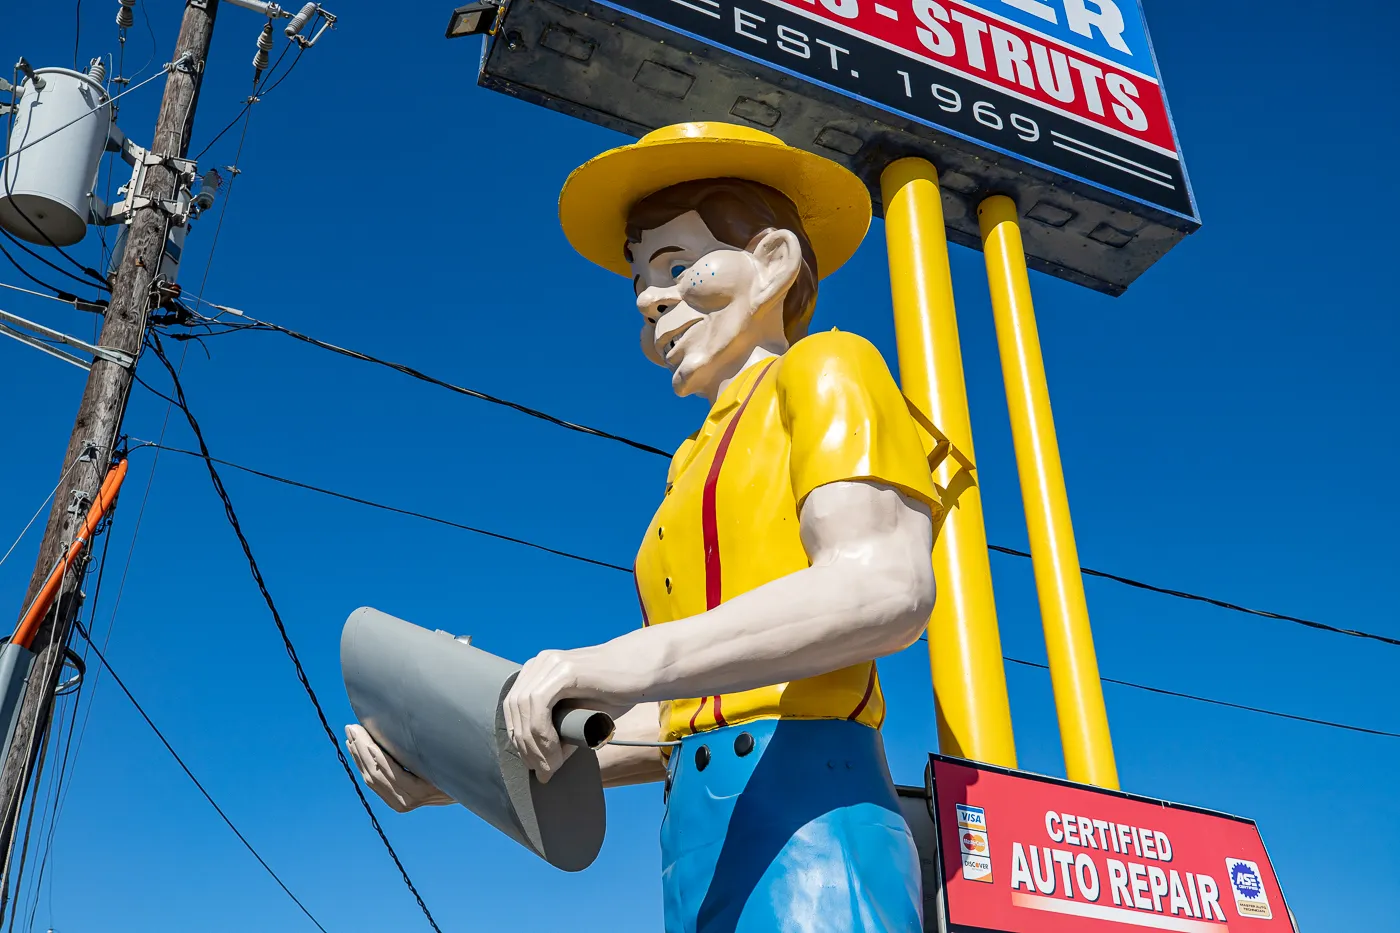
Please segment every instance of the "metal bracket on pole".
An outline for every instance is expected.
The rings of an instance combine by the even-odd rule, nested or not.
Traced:
[[[322,24],[309,40],[299,34],[293,38],[303,49],[309,49],[317,43],[326,30],[335,28],[337,17],[329,12],[318,6],[316,12],[322,19]]]
[[[292,15],[283,11],[279,4],[267,2],[260,0],[227,0],[231,5],[243,8],[266,16],[270,19]],[[204,0],[197,0],[202,4]]]
[[[285,17],[291,21],[283,32],[286,36],[294,41],[303,49],[308,49],[315,45],[326,30],[335,28],[337,16],[326,10],[318,3],[306,3],[296,15],[276,3],[259,0],[226,0],[231,4],[266,16],[270,21]],[[314,17],[320,20],[320,26],[309,39],[301,34],[305,26]]]
[[[67,510],[68,514],[73,515],[82,515],[87,513],[91,506],[92,502],[92,498],[82,490],[75,489],[71,491],[71,498]]]
[[[103,360],[129,370],[135,366],[135,357],[116,349],[91,344],[53,329],[10,313],[0,310],[0,333],[85,369],[90,369],[91,363],[51,346],[38,337],[14,329],[6,325],[25,328],[49,340],[75,347],[92,355],[95,360]]]
[[[74,355],[50,346],[35,338],[0,323],[0,336],[5,336],[59,359],[69,363],[85,371],[90,370],[91,366],[89,362]]]
[[[136,210],[153,206],[168,214],[176,226],[184,226],[189,220],[190,189],[196,173],[196,164],[194,160],[156,154],[130,141],[120,129],[113,125],[108,144],[109,150],[119,152],[124,160],[133,167],[129,181],[117,191],[124,199],[113,205],[106,205],[94,197],[92,214],[95,222],[101,225],[130,224]],[[140,194],[144,187],[147,169],[153,166],[166,166],[177,174],[176,192],[174,198],[164,199],[151,198]]]
[[[182,52],[179,56],[170,66],[171,70],[187,74],[202,72],[204,63],[195,59],[194,54],[187,50]],[[203,0],[196,3],[192,0],[191,5],[201,9],[205,8]]]

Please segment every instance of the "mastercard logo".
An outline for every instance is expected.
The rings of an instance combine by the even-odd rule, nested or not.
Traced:
[[[963,847],[967,850],[976,853],[980,853],[987,850],[987,845],[978,837],[970,833],[965,833],[962,838]]]

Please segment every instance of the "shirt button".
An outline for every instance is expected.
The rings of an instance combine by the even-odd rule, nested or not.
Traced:
[[[670,594],[672,591],[672,581],[670,577],[666,577],[664,581],[667,593]]]

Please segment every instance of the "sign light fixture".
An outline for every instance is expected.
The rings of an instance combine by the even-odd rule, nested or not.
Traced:
[[[493,2],[475,2],[457,8],[452,12],[446,32],[446,38],[459,38],[489,33],[495,21],[499,6]]]

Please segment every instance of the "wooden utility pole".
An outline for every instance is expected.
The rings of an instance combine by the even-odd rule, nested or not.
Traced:
[[[143,346],[150,315],[161,301],[154,288],[164,251],[170,215],[165,204],[175,199],[180,172],[169,161],[186,157],[219,0],[187,0],[174,55],[149,152],[151,156],[140,191],[129,193],[146,199],[133,210],[125,248],[99,339],[99,345],[137,358]],[[133,371],[99,357],[93,361],[62,466],[61,476],[22,611],[30,605],[86,516],[89,504],[95,499],[118,440],[133,381]],[[31,646],[37,656],[23,699],[12,742],[0,771],[0,854],[10,854],[22,801],[51,716],[63,656],[81,600],[78,593],[81,572],[69,572],[53,608],[42,621]],[[8,892],[9,878],[0,879],[0,892]],[[1,858],[7,867],[19,859]]]

